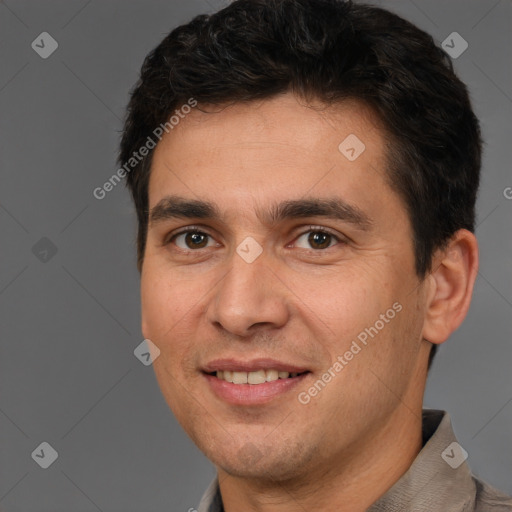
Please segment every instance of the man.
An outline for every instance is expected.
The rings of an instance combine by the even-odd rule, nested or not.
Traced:
[[[138,262],[141,278],[143,335],[151,341],[156,375],[164,397],[185,431],[217,468],[217,478],[204,495],[199,512],[380,511],[512,511],[512,499],[472,476],[445,412],[421,409],[427,373],[437,346],[446,341],[467,315],[478,266],[478,249],[473,227],[481,158],[481,134],[464,85],[455,75],[448,56],[422,30],[380,8],[333,0],[238,0],[212,16],[200,16],[171,32],[143,63],[141,79],[133,91],[121,146],[120,162],[134,162],[126,176],[138,214]]]

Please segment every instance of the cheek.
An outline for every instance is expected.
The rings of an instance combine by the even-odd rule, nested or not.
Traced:
[[[182,279],[167,272],[153,272],[149,266],[141,278],[142,329],[144,337],[150,339],[160,350],[160,355],[153,365],[159,380],[169,378],[163,373],[168,373],[179,380],[189,377],[195,373],[195,347],[193,340],[197,339],[197,332],[200,328],[203,309],[201,299],[205,294],[205,286],[201,280]],[[167,384],[173,388],[172,383]]]
[[[150,339],[156,343],[162,336],[171,324],[170,312],[168,311],[169,293],[164,281],[155,279],[146,272],[141,279],[141,306],[142,328],[144,337]]]
[[[295,302],[302,310],[301,314],[303,318],[309,318],[311,323],[316,326],[316,330],[333,340],[334,344],[339,345],[350,344],[353,338],[366,328],[372,325],[379,319],[379,315],[391,308],[394,301],[393,292],[388,285],[375,275],[380,273],[362,269],[352,272],[336,269],[331,273],[321,276],[303,276],[300,280],[295,277],[293,288],[295,294],[303,300]]]
[[[152,367],[164,397],[168,404],[180,421],[184,417],[186,409],[182,410],[187,401],[188,394],[183,392],[184,381],[190,376],[192,366],[190,362],[186,364],[190,357],[188,353],[191,349],[190,341],[192,334],[187,324],[188,318],[187,314],[191,309],[193,301],[197,301],[199,291],[193,289],[188,293],[184,293],[183,286],[179,286],[169,275],[164,276],[162,272],[155,272],[148,266],[141,277],[142,328],[144,337],[151,340],[160,349],[160,355],[153,363]]]
[[[141,294],[142,326],[144,337],[157,339],[166,340],[178,324],[186,319],[187,314],[193,310],[193,305],[204,293],[196,281],[181,282],[167,272],[161,272],[148,266],[144,271],[141,277]]]

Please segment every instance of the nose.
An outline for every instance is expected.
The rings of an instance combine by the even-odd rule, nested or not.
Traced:
[[[248,337],[254,334],[256,330],[263,328],[268,329],[276,329],[285,325],[289,317],[288,296],[288,290],[281,280],[276,277],[276,269],[271,268],[269,259],[264,251],[256,260],[248,263],[235,251],[232,255],[227,273],[219,284],[208,308],[208,320],[215,325],[234,335],[242,337]]]

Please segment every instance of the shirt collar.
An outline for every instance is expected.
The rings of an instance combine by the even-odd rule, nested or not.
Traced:
[[[411,510],[418,512],[430,512],[434,510],[442,510],[446,512],[461,512],[474,509],[476,488],[469,466],[465,461],[467,455],[456,441],[449,414],[443,411],[424,409],[422,421],[423,445],[422,449],[406,473],[379,499],[369,508],[366,512],[404,512]],[[217,478],[214,479],[204,494],[199,506],[197,512],[224,512]]]

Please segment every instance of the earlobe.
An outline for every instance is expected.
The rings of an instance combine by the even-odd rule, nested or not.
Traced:
[[[473,289],[478,270],[478,245],[475,235],[468,230],[462,229],[456,232],[445,247],[436,252],[433,259],[432,271],[428,279],[428,288],[425,310],[425,318],[422,337],[434,344],[442,344],[459,327],[468,312],[471,301]]]

